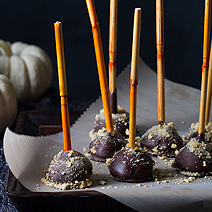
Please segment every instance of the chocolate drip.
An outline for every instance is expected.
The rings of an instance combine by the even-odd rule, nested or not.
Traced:
[[[111,93],[109,90],[110,102],[111,108],[111,112],[115,114],[116,112],[117,114],[117,90],[116,89]]]

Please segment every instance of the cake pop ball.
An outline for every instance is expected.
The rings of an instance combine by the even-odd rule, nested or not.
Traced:
[[[112,132],[107,131],[105,128],[102,128],[102,129],[98,131],[91,141],[89,145],[89,152],[91,156],[91,159],[101,162],[106,162],[107,157],[108,158],[112,158],[115,152],[116,152],[126,145],[126,141],[125,140],[117,130],[115,130]]]
[[[119,106],[117,106],[117,113],[113,114],[112,115],[113,123],[116,128],[122,136],[126,138],[127,137],[129,136],[129,130],[128,132],[129,126],[129,113],[121,107]],[[94,130],[91,131],[90,135],[92,138],[93,134],[95,134],[101,129],[106,127],[105,123],[104,110],[102,109],[99,114],[97,114],[95,119],[94,126]]]
[[[61,150],[58,154],[54,156],[53,160],[51,161],[46,175],[41,181],[47,185],[51,187],[52,187],[63,190],[72,189],[80,189],[86,187],[88,187],[92,185],[92,180],[91,182],[90,178],[92,174],[92,165],[88,158],[86,156],[79,152],[71,150],[69,151],[65,151]]]
[[[185,175],[188,176],[196,176],[194,177],[204,176],[212,173],[212,149],[210,145],[204,142],[200,142],[197,138],[192,138],[178,153],[172,166],[177,169],[180,173]]]
[[[141,138],[141,139],[140,143],[141,147],[145,147],[152,155],[165,156],[170,157],[174,157],[175,155],[176,150],[179,150],[183,145],[183,141],[182,139],[174,127],[174,123],[171,122],[167,124],[164,123],[154,126],[147,131]]]
[[[136,182],[149,181],[153,179],[153,174],[152,176],[153,168],[153,167],[155,163],[151,156],[140,148],[134,148],[127,147],[123,148],[119,151],[115,153],[108,167],[111,175],[114,179],[118,181],[131,182]]]
[[[198,136],[198,132],[199,122],[195,122],[197,123],[192,123],[189,129],[185,138],[184,137],[185,141],[191,140],[189,139],[194,138]],[[204,141],[207,143],[211,143],[212,141],[212,122],[209,122],[205,127],[204,137]]]

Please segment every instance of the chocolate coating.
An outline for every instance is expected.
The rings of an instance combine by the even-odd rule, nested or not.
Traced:
[[[180,149],[183,145],[183,141],[179,134],[177,132],[175,128],[173,123],[164,124],[166,123],[162,124],[159,124],[151,128],[141,137],[141,141],[140,143],[141,147],[146,147],[149,152],[150,153],[154,155],[173,157],[175,156],[175,151]]]
[[[199,142],[196,138],[193,138],[181,149],[175,159],[175,161],[172,166],[178,170],[181,173],[188,176],[204,176],[210,172],[212,171],[212,150],[210,145],[203,142]]]
[[[104,129],[99,130],[95,136],[94,136],[89,145],[89,153],[91,154],[91,158],[94,160],[102,162],[106,162],[107,157],[108,158],[112,158],[115,152],[116,152],[126,145],[126,141],[125,140],[117,130],[113,130],[115,131],[112,133],[103,128]]]
[[[116,89],[111,93],[109,89],[109,93],[110,103],[111,108],[111,112],[113,113],[117,113],[117,89]]]
[[[44,182],[45,183],[50,186],[61,189],[77,188],[81,186],[83,186],[78,184],[78,182],[83,182],[84,185],[86,181],[92,174],[92,165],[88,158],[79,152],[71,150],[72,151],[62,151],[60,152],[54,157],[49,166],[47,175],[46,176]]]
[[[117,152],[113,157],[109,165],[109,169],[110,173],[114,179],[118,181],[131,182],[139,182],[152,180],[153,178],[152,171],[153,173],[153,167],[155,163],[152,159],[150,155],[142,150],[137,148],[136,149],[128,148],[123,148],[123,149]]]
[[[195,123],[191,124],[191,125],[186,135],[185,140],[189,141],[192,138],[197,138],[198,136],[198,129],[199,123],[197,122],[198,123],[193,124]],[[205,128],[204,136],[203,140],[204,138],[204,142],[211,143],[212,141],[212,122],[210,122]]]
[[[127,132],[128,132],[129,126],[129,113],[124,110],[124,109],[119,106],[118,105],[117,112],[118,113],[112,114],[113,124],[119,132],[120,134],[126,138],[129,136]],[[100,129],[105,128],[106,128],[105,121],[104,113],[102,109],[100,112],[101,113],[96,116],[96,121],[94,123],[94,133],[99,131]]]
[[[129,128],[129,122],[123,122],[117,121],[113,119],[113,123],[116,128],[119,132],[120,134],[126,138],[129,136],[126,134],[126,130],[130,129]],[[100,130],[101,129],[106,127],[105,122],[105,120],[97,120],[95,123],[94,132],[96,132]]]

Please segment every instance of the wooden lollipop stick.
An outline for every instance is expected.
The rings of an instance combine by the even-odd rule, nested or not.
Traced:
[[[112,113],[117,113],[117,101],[116,82],[116,60],[117,42],[117,18],[118,4],[118,0],[110,0],[110,19],[109,38],[109,87],[110,101]]]
[[[210,51],[209,61],[208,74],[207,89],[206,105],[205,121],[205,127],[209,122],[210,112],[211,104],[212,88],[212,46],[211,44]],[[211,43],[212,45],[212,42]]]
[[[109,95],[109,91],[108,86],[104,59],[102,45],[100,31],[99,24],[93,0],[86,0],[87,7],[91,23],[93,35],[94,44],[96,56],[98,71],[102,98],[103,106],[105,118],[106,127],[107,131],[112,132],[114,131],[110,104]]]
[[[157,55],[157,86],[158,92],[158,122],[161,123],[165,123],[165,93],[164,74],[164,24],[163,5],[163,0],[156,0],[156,35]]]
[[[211,10],[211,0],[205,0],[205,6],[204,25],[204,30],[203,49],[203,56],[202,75],[201,90],[200,105],[199,120],[199,124],[198,133],[200,134],[204,132],[205,128],[205,115],[206,97],[207,86],[208,70],[208,66],[209,48],[210,28]]]
[[[136,126],[136,112],[137,94],[138,74],[139,51],[140,49],[140,41],[141,21],[141,8],[137,8],[135,9],[134,18],[133,37],[132,54],[131,64],[131,68],[130,85],[131,83],[130,90],[130,105],[129,124],[129,147],[134,148],[135,148],[135,144]]]
[[[66,75],[65,68],[64,49],[63,42],[62,27],[62,23],[60,22],[56,22],[54,25],[55,33],[56,51],[57,55],[58,73],[59,82],[59,86],[61,101],[61,109],[62,125],[63,131],[64,147],[64,151],[68,151],[71,150],[71,145],[70,126],[69,116],[68,105],[67,96],[68,96],[67,92]]]

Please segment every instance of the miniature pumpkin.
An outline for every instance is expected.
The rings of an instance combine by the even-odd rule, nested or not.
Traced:
[[[14,88],[10,80],[5,76],[0,74],[0,133],[3,133],[7,126],[11,127],[14,122],[17,114],[17,100]]]
[[[42,49],[37,46],[33,45],[29,45],[21,42],[15,42],[11,44],[8,42],[0,40],[0,74],[3,74],[9,78],[14,86],[17,98],[21,99],[34,100],[38,99],[47,89],[50,86],[52,78],[52,65],[51,61],[49,57]]]

